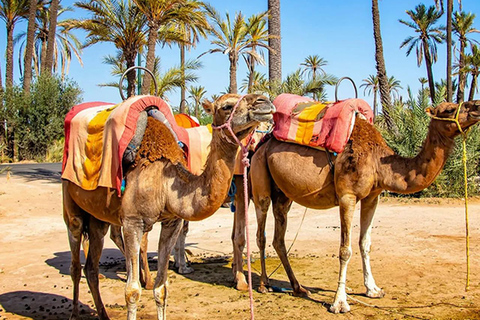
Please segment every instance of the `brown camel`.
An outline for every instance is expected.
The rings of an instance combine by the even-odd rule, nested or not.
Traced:
[[[459,105],[451,103],[443,103],[435,108],[426,109],[432,118],[426,139],[419,154],[413,158],[404,158],[396,154],[387,145],[376,128],[364,120],[357,117],[353,131],[344,151],[335,158],[333,173],[329,164],[326,152],[300,145],[278,141],[273,137],[258,149],[253,157],[250,172],[253,197],[258,221],[257,240],[260,251],[262,270],[259,291],[266,292],[268,283],[265,264],[265,226],[267,210],[271,200],[275,219],[275,227],[273,245],[282,262],[290,281],[295,295],[304,296],[310,293],[298,283],[288,260],[284,239],[287,226],[287,214],[293,201],[308,208],[323,209],[340,206],[341,238],[339,254],[340,269],[338,285],[334,301],[329,310],[335,313],[350,311],[345,289],[347,266],[352,255],[351,242],[352,220],[356,203],[361,201],[361,226],[359,243],[363,264],[364,283],[367,297],[378,298],[385,296],[383,290],[376,285],[371,270],[369,256],[371,241],[370,236],[373,218],[378,201],[379,194],[384,190],[405,194],[417,192],[429,186],[439,174],[454,146],[454,137],[460,134],[459,128],[453,121],[442,121],[437,118],[454,119]],[[465,130],[480,120],[480,100],[462,103],[458,116],[460,127]]]
[[[158,271],[153,290],[156,303],[158,319],[166,319],[167,278],[168,258],[183,224],[181,220],[194,221],[205,219],[214,213],[223,203],[232,179],[235,157],[238,147],[228,130],[224,129],[214,130],[208,159],[203,173],[198,176],[190,173],[174,155],[182,154],[172,134],[166,136],[160,145],[169,152],[169,158],[152,159],[143,157],[138,164],[124,175],[127,183],[123,197],[118,197],[115,190],[100,187],[93,191],[87,191],[66,180],[62,181],[63,189],[64,217],[67,227],[72,254],[71,273],[73,284],[73,308],[70,319],[79,319],[78,305],[80,274],[81,276],[80,251],[82,233],[87,231],[90,243],[85,268],[86,276],[100,320],[109,319],[100,296],[98,279],[99,263],[105,234],[110,224],[119,225],[123,227],[127,273],[127,282],[125,292],[128,320],[136,319],[137,306],[141,293],[139,278],[139,258],[140,244],[143,234],[151,230],[155,222],[162,221],[162,226],[158,250]],[[264,96],[252,94],[243,97],[233,94],[220,96],[214,103],[204,102],[204,108],[213,115],[213,123],[218,126],[229,121],[236,136],[241,139],[248,135],[260,122],[270,120],[275,109],[272,103]],[[140,150],[149,151],[144,139]]]

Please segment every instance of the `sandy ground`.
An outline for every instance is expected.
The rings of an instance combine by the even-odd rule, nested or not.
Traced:
[[[290,254],[290,259],[299,281],[313,293],[308,299],[294,297],[287,293],[254,294],[256,319],[480,319],[480,203],[476,201],[469,204],[471,231],[471,267],[470,290],[465,292],[466,266],[465,251],[464,208],[462,202],[441,200],[403,201],[382,199],[375,218],[371,259],[376,283],[386,291],[384,299],[370,299],[364,296],[360,256],[358,246],[353,247],[354,256],[349,264],[348,283],[352,312],[344,315],[333,315],[328,312],[329,305],[333,300],[338,274],[338,248],[340,233],[337,209],[321,211],[308,210],[299,235]],[[69,319],[72,295],[69,268],[70,256],[65,225],[62,218],[61,187],[58,180],[30,180],[13,176],[8,180],[3,176],[0,183],[0,319]],[[185,276],[169,271],[170,286],[168,308],[168,319],[249,319],[248,294],[233,290],[230,266],[232,249],[230,238],[232,215],[228,209],[220,209],[215,215],[204,221],[191,223],[186,245],[193,254],[190,259],[195,270],[193,274]],[[124,319],[126,314],[124,288],[126,276],[124,259],[110,239],[106,239],[100,270],[106,277],[100,281],[102,296],[111,319]],[[290,213],[286,240],[288,247],[296,235],[305,209],[295,204]],[[80,293],[83,319],[96,319],[93,303],[86,282],[82,277]],[[151,291],[143,290],[138,319],[155,319],[155,305]],[[155,262],[159,225],[150,234],[149,253],[152,269],[156,271]],[[271,276],[271,284],[285,288],[290,287],[282,267]],[[268,248],[268,269],[271,273],[279,263],[271,244]],[[257,248],[253,240],[254,258],[254,288],[258,285],[259,264]],[[270,244],[273,235],[273,217],[269,216],[267,238]],[[250,208],[252,239],[256,228],[253,208]],[[358,212],[355,221],[353,240],[355,244],[358,240]]]

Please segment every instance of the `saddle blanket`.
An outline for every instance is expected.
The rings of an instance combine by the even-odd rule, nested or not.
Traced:
[[[368,122],[373,123],[373,112],[370,107],[364,100],[358,99],[349,99],[332,103],[328,103],[316,102],[309,98],[291,94],[280,94],[273,102],[277,111],[273,116],[274,120],[273,136],[279,140],[313,147],[327,149],[340,154],[344,149],[353,129],[356,114],[358,113],[364,116]]]
[[[65,120],[65,142],[62,169],[62,178],[71,181],[86,190],[93,190],[100,186],[116,189],[120,197],[121,194],[121,183],[123,176],[122,157],[135,132],[137,121],[141,112],[150,108],[155,108],[162,112],[178,139],[188,146],[190,138],[185,129],[176,125],[172,111],[168,104],[160,98],[153,96],[134,96],[119,104],[115,105],[110,103],[98,102],[84,103],[73,107],[67,114]]]

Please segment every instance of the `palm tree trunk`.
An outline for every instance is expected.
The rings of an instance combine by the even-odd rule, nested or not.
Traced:
[[[372,16],[374,33],[375,45],[375,56],[376,62],[377,76],[379,84],[380,98],[382,106],[382,110],[384,115],[387,126],[390,130],[395,126],[392,120],[390,115],[392,108],[390,92],[388,84],[388,79],[385,64],[383,52],[383,44],[381,35],[380,24],[380,19],[378,5],[378,0],[372,0]]]
[[[452,18],[453,4],[453,0],[447,0],[447,28],[446,32],[447,56],[447,76],[446,74],[447,80],[447,102],[452,102],[453,89],[452,88]]]
[[[238,59],[234,54],[230,53],[230,82],[229,93],[237,93],[237,81],[236,77],[237,65],[237,61]]]
[[[37,0],[30,0],[29,7],[28,25],[27,32],[27,39],[25,51],[24,64],[24,77],[23,88],[25,93],[28,94],[30,90],[30,85],[32,78],[32,63],[34,47],[35,27],[35,21],[37,5]]]
[[[463,69],[465,65],[465,57],[464,53],[465,49],[465,43],[466,42],[461,39],[460,38],[460,43],[459,64],[458,66],[459,70],[458,80],[457,99],[456,103],[460,103],[464,101],[464,97],[466,82],[466,74],[463,70]]]
[[[474,96],[477,85],[477,80],[478,74],[476,73],[472,73],[472,77],[470,89],[469,95],[469,99],[467,100],[471,101],[474,100]]]
[[[254,78],[254,61],[253,57],[250,56],[248,59],[249,59],[248,67],[249,71],[248,85],[247,89],[247,93],[252,93],[253,82]],[[253,48],[252,50],[254,50]]]
[[[146,65],[145,67],[149,70],[153,72],[155,61],[155,49],[157,38],[157,28],[154,26],[150,26],[149,37],[148,35],[147,52]],[[142,88],[141,92],[143,95],[150,94],[151,80],[150,75],[144,73]]]
[[[47,42],[46,60],[44,70],[48,75],[52,75],[52,70],[53,64],[56,35],[56,31],[57,21],[58,12],[59,0],[52,0],[49,9],[50,16],[49,27]]]
[[[5,78],[6,86],[7,88],[13,86],[13,39],[14,25],[12,24],[7,24],[7,38],[6,59],[6,74]]]
[[[377,115],[377,93],[378,92],[374,91],[373,103],[373,107],[374,119]]]
[[[268,25],[269,38],[268,43],[271,50],[269,50],[269,80],[272,81],[281,82],[282,78],[282,66],[281,43],[281,29],[280,6],[280,0],[268,0],[268,8],[269,12]]]
[[[46,60],[47,42],[45,38],[44,37],[41,41],[41,45],[40,62],[40,73],[42,73],[45,68]]]
[[[432,103],[434,102],[435,98],[435,89],[433,75],[432,65],[432,61],[429,50],[428,44],[425,39],[424,41],[423,39],[423,47],[427,72],[427,76],[429,85],[430,95]]]
[[[136,75],[133,69],[127,75],[127,83],[128,81],[127,88],[127,98],[133,96],[135,93],[135,81]],[[136,53],[128,52],[129,53],[125,53],[125,57],[127,69],[134,66],[135,64]],[[149,77],[149,75],[146,76]]]
[[[185,93],[185,46],[184,44],[180,44],[180,63],[182,78],[181,94],[180,109],[180,113],[185,113],[186,91]]]

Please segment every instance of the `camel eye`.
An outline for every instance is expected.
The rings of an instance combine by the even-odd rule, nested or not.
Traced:
[[[224,106],[221,108],[225,111],[231,110],[233,109],[233,105],[232,104],[228,104]]]

